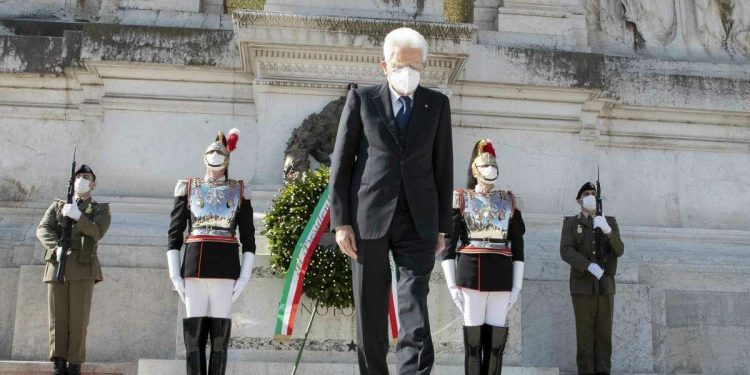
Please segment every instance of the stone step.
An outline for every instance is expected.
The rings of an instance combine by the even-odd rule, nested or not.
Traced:
[[[228,364],[226,374],[231,375],[259,374],[270,375],[285,375],[290,374],[294,363],[286,362],[239,362],[230,360]],[[298,374],[305,375],[353,375],[359,373],[357,365],[353,363],[306,363],[303,356],[303,362],[299,364]],[[153,375],[172,374],[176,375],[185,373],[185,362],[180,360],[147,360],[143,359],[138,362],[138,375]],[[503,374],[510,375],[558,375],[560,371],[556,368],[503,367]],[[462,365],[451,365],[437,364],[431,373],[436,375],[463,374],[464,370]],[[391,364],[390,369],[391,373],[396,373],[395,365]]]
[[[53,369],[52,362],[22,361],[0,361],[0,375],[23,375],[50,374]],[[136,375],[138,372],[138,363],[86,363],[82,365],[82,374],[87,375]]]

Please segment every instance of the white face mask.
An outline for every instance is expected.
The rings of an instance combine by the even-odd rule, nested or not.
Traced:
[[[214,170],[220,170],[225,168],[225,157],[217,152],[213,152],[205,156],[206,165],[209,169]]]
[[[596,200],[595,196],[591,195],[587,196],[582,199],[582,207],[587,210],[590,211],[594,211],[596,208]]]
[[[414,93],[420,81],[421,76],[420,72],[410,67],[404,67],[391,72],[390,79],[390,83],[395,91],[402,95],[410,95]]]
[[[82,177],[80,177],[75,180],[74,185],[74,189],[77,194],[85,194],[89,192],[90,190],[90,181]]]
[[[484,182],[493,182],[497,179],[498,175],[498,172],[497,167],[493,166],[489,166],[477,167],[477,169],[480,174],[483,181]]]

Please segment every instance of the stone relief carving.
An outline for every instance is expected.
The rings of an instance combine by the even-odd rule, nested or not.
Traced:
[[[310,169],[310,156],[323,165],[330,166],[330,155],[333,151],[338,124],[346,98],[342,96],[326,105],[319,113],[314,113],[307,117],[298,128],[294,129],[286,147],[283,173],[285,181],[291,181]]]
[[[750,58],[750,4],[745,0],[695,0],[695,12],[698,37],[702,45],[709,50],[715,50],[718,46],[733,55],[740,54]]]
[[[638,53],[647,53],[660,54],[664,51],[670,51],[666,55],[675,56],[703,55],[736,59],[750,59],[750,3],[746,0],[692,0],[688,1],[666,0],[653,1],[631,0],[583,0],[583,6],[585,11],[589,32],[599,36],[590,40],[601,40],[604,44],[611,43],[619,44]],[[697,46],[698,51],[687,51],[688,46]]]

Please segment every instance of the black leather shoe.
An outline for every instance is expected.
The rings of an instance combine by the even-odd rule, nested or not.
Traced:
[[[67,363],[65,359],[60,357],[53,357],[52,360],[54,368],[53,371],[53,375],[66,375],[68,374],[67,369]]]
[[[79,364],[70,364],[68,365],[67,374],[70,375],[81,375],[81,365]]]
[[[229,341],[230,341],[231,325],[231,319],[215,318],[211,318],[211,326],[210,330],[211,342],[211,352],[209,364],[209,375],[224,375],[226,370]]]

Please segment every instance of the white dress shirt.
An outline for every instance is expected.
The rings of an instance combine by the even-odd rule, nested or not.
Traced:
[[[389,83],[389,87],[391,94],[391,98],[392,106],[394,117],[397,116],[403,105],[401,101],[399,100],[401,96],[400,94],[396,92],[390,84]],[[413,93],[407,96],[411,99],[411,105],[413,108],[414,93]]]

